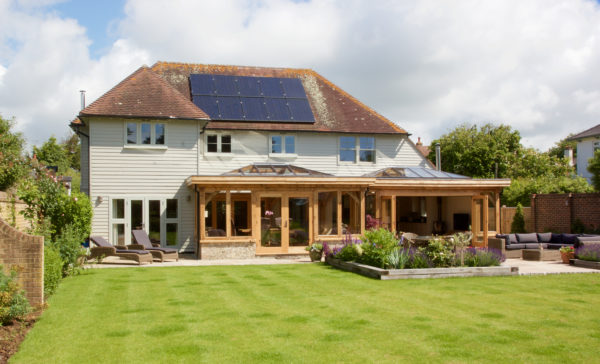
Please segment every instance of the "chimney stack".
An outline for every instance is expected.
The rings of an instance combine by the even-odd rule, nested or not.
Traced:
[[[82,110],[84,109],[86,105],[85,104],[85,95],[86,91],[84,90],[80,90],[81,107],[81,111]]]
[[[437,171],[441,171],[441,155],[440,144],[438,143],[435,144],[436,162],[436,169]]]
[[[417,146],[421,146],[424,144],[421,142],[421,138],[419,137],[418,136],[418,140],[416,144]]]
[[[568,159],[568,165],[570,166],[574,166],[574,157],[573,148],[569,146],[567,146],[564,152],[564,157]]]

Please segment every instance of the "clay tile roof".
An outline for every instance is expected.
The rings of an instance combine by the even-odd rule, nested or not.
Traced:
[[[279,130],[277,131],[315,131],[349,133],[392,134],[408,134],[405,130],[367,106],[312,70],[308,69],[276,68],[193,64],[158,62],[150,68],[186,98],[190,99],[189,78],[190,74],[206,74],[263,77],[300,78],[306,93],[315,118],[315,123],[290,123],[227,121],[220,120],[209,122],[207,129]]]
[[[567,139],[569,140],[573,140],[588,137],[600,136],[600,124],[599,124],[595,126],[582,132],[572,136]]]
[[[191,101],[176,90],[146,66],[143,66],[80,112],[80,116],[87,116],[91,115],[100,116],[136,117],[162,118],[195,119],[209,120],[209,116],[203,111],[194,105]]]

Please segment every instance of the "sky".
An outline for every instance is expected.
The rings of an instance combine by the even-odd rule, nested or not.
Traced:
[[[76,117],[80,108],[79,90],[85,90],[88,105],[144,64],[150,66],[157,61],[283,67],[311,68],[409,132],[415,142],[419,136],[426,145],[461,124],[507,124],[520,132],[523,144],[544,151],[571,133],[578,133],[600,123],[600,4],[591,0],[530,0],[526,1],[434,0],[325,0],[321,1],[263,0],[169,0],[71,0],[0,0],[0,115],[6,118],[14,117],[17,130],[22,131],[29,144],[40,145],[54,134],[59,140],[69,133],[68,123]]]

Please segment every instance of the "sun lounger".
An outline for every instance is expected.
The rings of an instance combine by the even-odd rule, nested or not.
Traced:
[[[137,244],[129,245],[129,248],[134,249],[144,250],[150,252],[154,258],[158,259],[162,262],[166,259],[174,259],[178,262],[178,253],[177,249],[169,248],[162,247],[153,245],[147,233],[143,230],[133,230],[132,234]]]
[[[117,256],[123,259],[133,260],[137,262],[141,265],[143,263],[152,263],[153,257],[147,250],[135,250],[127,249],[127,247],[121,246],[114,246],[109,243],[103,238],[99,236],[94,236],[89,239],[97,246],[90,249],[91,253],[89,258],[91,259],[99,257]]]

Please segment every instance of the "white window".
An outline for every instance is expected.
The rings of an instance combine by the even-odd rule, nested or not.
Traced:
[[[207,134],[206,139],[206,152],[211,153],[231,153],[232,149],[232,139],[231,135],[227,134]]]
[[[375,143],[375,137],[357,137],[341,136],[339,142],[339,162],[345,162],[358,163],[356,162],[374,163],[376,154]]]
[[[139,145],[141,146],[154,145],[161,146],[166,144],[166,124],[153,122],[126,122],[125,131],[125,144],[129,146]]]
[[[295,136],[291,135],[272,135],[270,139],[270,149],[269,154],[296,154],[295,147]]]

